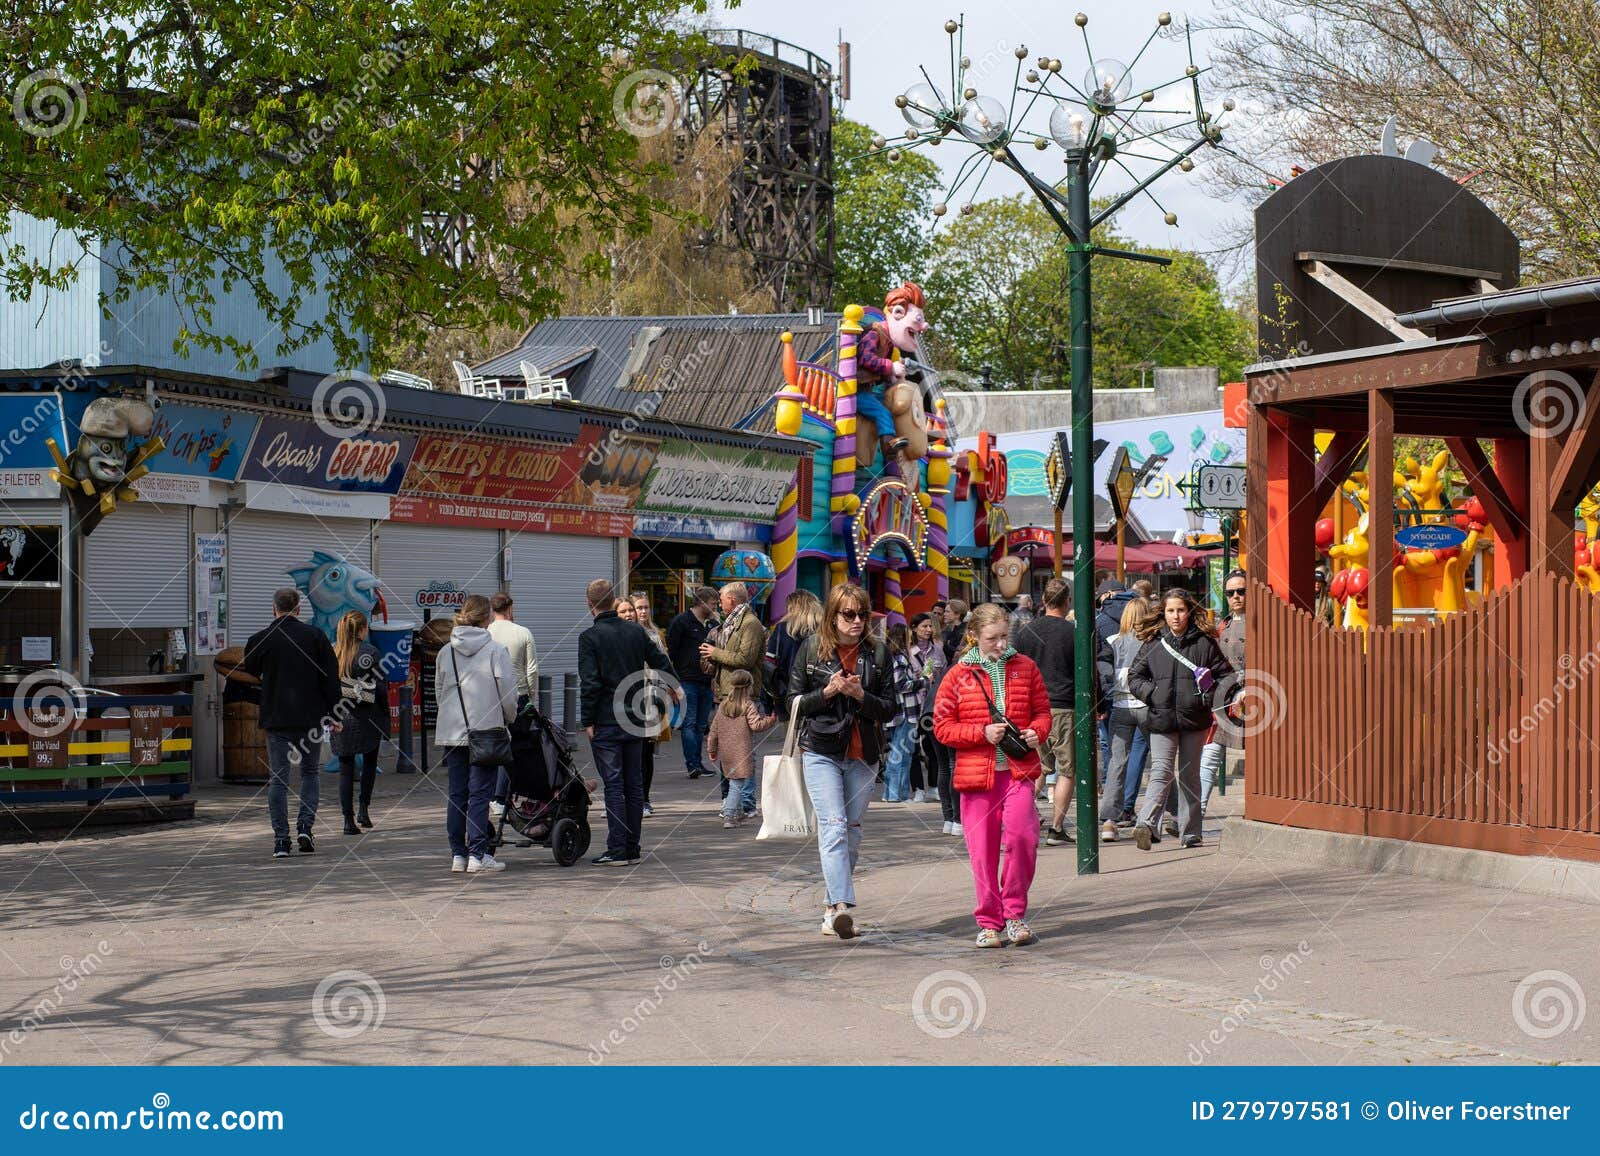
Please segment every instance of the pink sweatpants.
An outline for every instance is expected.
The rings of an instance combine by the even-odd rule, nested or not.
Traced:
[[[976,889],[975,921],[983,928],[1002,929],[1006,920],[1025,918],[1029,891],[1035,872],[1039,833],[1039,818],[1035,803],[1035,781],[1014,779],[1008,771],[998,771],[990,790],[965,792],[961,796],[961,818]],[[1003,872],[1000,865],[1002,840],[1007,845]]]

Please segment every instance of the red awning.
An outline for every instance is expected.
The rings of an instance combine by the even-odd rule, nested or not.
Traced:
[[[1140,545],[1140,550],[1158,558],[1165,557],[1171,561],[1162,569],[1181,568],[1191,568],[1203,566],[1208,558],[1221,555],[1221,549],[1197,550],[1166,542],[1147,542]]]
[[[1194,550],[1163,542],[1148,542],[1135,545],[1131,543],[1124,548],[1124,566],[1127,571],[1151,573],[1202,566],[1208,557],[1220,554],[1221,550]],[[1114,542],[1096,542],[1095,562],[1096,568],[1113,569],[1116,564],[1117,549]],[[1044,543],[1028,543],[1017,551],[1030,556],[1034,562],[1053,562],[1053,553]],[[1066,543],[1063,564],[1071,561],[1073,556],[1073,544],[1069,537]]]

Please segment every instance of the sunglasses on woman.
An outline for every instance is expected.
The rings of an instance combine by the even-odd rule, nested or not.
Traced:
[[[861,611],[850,609],[841,609],[837,612],[838,617],[850,622],[859,621],[865,618],[866,614]]]

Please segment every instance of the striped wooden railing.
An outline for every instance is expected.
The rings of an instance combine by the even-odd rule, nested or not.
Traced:
[[[94,806],[110,802],[150,803],[180,799],[191,790],[192,695],[106,695],[77,693],[74,697],[77,717],[51,743],[41,744],[19,714],[28,705],[9,699],[0,704],[0,809],[79,803]],[[141,753],[134,752],[135,724],[127,715],[135,709],[158,715],[137,729],[150,745]]]
[[[1280,600],[1261,582],[1252,583],[1248,638],[1249,681],[1260,713],[1246,727],[1248,791],[1245,817],[1270,823],[1498,851],[1600,861],[1600,600],[1561,577],[1531,574],[1487,596],[1480,606],[1435,622],[1362,632],[1333,630]]]

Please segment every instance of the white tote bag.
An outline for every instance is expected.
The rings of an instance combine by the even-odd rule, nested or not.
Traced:
[[[761,789],[763,821],[757,838],[779,840],[810,840],[817,834],[817,817],[805,785],[802,757],[797,748],[798,713],[793,711],[788,725],[782,755],[767,755],[763,760]]]

